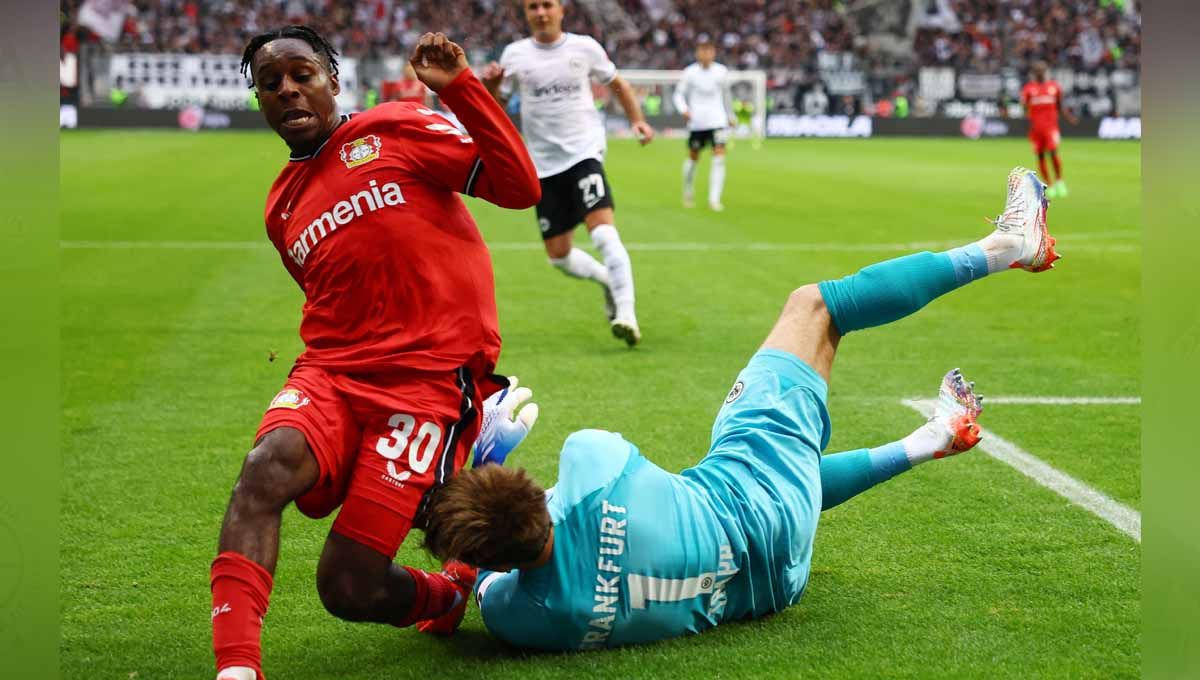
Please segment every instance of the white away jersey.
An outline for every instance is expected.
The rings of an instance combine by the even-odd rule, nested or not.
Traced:
[[[500,89],[502,96],[510,97],[515,88],[519,88],[522,132],[540,178],[556,175],[585,159],[602,160],[606,149],[605,128],[592,96],[591,80],[607,85],[616,75],[616,68],[598,42],[589,36],[565,33],[560,40],[549,45],[527,38],[506,46],[499,61],[505,73]]]
[[[714,62],[706,70],[698,63],[694,63],[685,68],[681,79],[675,90],[673,99],[676,109],[681,113],[687,112],[692,115],[688,124],[689,130],[713,130],[725,128],[734,116],[729,101],[729,92],[726,80],[728,69],[724,65]]]

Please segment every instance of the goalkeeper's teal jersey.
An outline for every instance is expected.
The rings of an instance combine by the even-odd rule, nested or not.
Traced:
[[[708,492],[689,479],[666,472],[641,456],[636,447],[615,433],[589,429],[571,434],[562,448],[558,484],[547,492],[548,507],[554,526],[554,546],[550,562],[541,568],[506,573],[480,572],[478,599],[485,625],[496,636],[518,646],[560,650],[587,649],[655,640],[708,629],[722,620],[726,604],[725,587],[740,570],[734,556],[739,546],[732,546],[708,499]]]
[[[577,432],[566,440],[561,455],[558,484],[546,493],[555,536],[551,560],[538,569],[479,573],[477,595],[484,623],[492,634],[517,646],[556,650],[590,649],[657,640],[705,630],[724,621],[764,615],[798,602],[807,583],[821,502],[820,453],[830,437],[825,383],[816,372],[792,355],[774,350],[761,350],[743,370],[714,422],[712,448],[700,463],[678,475],[668,473],[641,456],[636,447],[617,434],[593,429]]]

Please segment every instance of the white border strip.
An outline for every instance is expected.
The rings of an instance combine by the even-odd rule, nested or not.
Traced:
[[[1141,540],[1141,516],[1139,512],[1111,498],[1099,491],[1054,468],[1019,447],[988,430],[981,428],[982,438],[978,448],[988,455],[1010,466],[1078,506],[1085,509],[1104,520],[1140,544]],[[934,402],[930,400],[905,400],[901,403],[927,417],[933,414]],[[991,400],[985,399],[985,405]]]

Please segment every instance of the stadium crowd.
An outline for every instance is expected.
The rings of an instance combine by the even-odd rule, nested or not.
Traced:
[[[514,0],[88,0],[63,0],[63,31],[69,40],[105,40],[118,50],[239,53],[250,36],[264,28],[285,23],[308,23],[330,37],[335,46],[346,56],[369,57],[404,54],[424,30],[439,30],[468,47],[474,60],[491,59],[502,46],[527,34],[521,8]],[[818,53],[849,54],[869,60],[867,34],[879,28],[857,7],[870,5],[848,0],[611,0],[611,7],[595,0],[573,0],[576,5],[567,12],[566,30],[595,36],[622,67],[679,69],[691,61],[695,38],[704,33],[716,40],[722,52],[720,59],[734,68],[793,69],[813,68]],[[1140,52],[1140,18],[1133,0],[910,0],[913,66],[944,65],[987,72],[1006,64],[1044,59],[1052,66],[1138,68]],[[625,13],[636,30],[620,29],[620,22],[595,20],[594,15],[608,16],[610,8]],[[110,18],[114,30],[101,37],[93,28],[97,15]]]

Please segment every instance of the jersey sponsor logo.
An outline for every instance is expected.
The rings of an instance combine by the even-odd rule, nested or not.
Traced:
[[[348,169],[363,165],[379,158],[381,149],[381,141],[379,137],[372,134],[352,141],[342,145],[339,156]]]
[[[744,383],[739,380],[732,387],[725,400],[725,404],[730,404],[737,400],[744,393]]]
[[[348,224],[365,213],[372,213],[383,208],[399,206],[405,203],[399,184],[395,182],[387,182],[380,186],[376,180],[371,180],[368,186],[331,207],[310,223],[299,235],[288,249],[288,253],[298,266],[303,266],[308,256],[317,243],[340,227]]]
[[[282,408],[296,410],[310,403],[310,399],[300,390],[292,388],[285,388],[278,393],[271,402],[267,410]]]
[[[530,88],[529,93],[531,97],[536,98],[551,96],[567,96],[580,93],[583,89],[582,83],[573,81],[567,81],[565,82],[556,82],[545,85]]]

